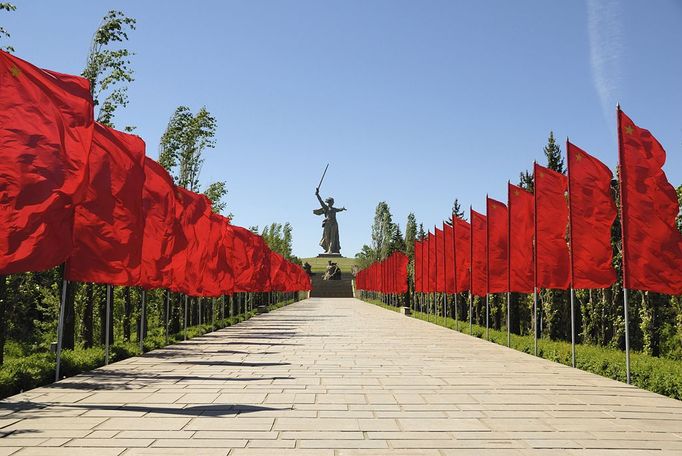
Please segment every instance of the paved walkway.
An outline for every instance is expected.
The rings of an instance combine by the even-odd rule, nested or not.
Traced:
[[[41,455],[279,455],[342,456],[349,455],[608,455],[682,455],[682,403],[619,383],[543,360],[351,299],[317,299],[304,301],[227,329],[10,398],[0,403],[0,454]]]

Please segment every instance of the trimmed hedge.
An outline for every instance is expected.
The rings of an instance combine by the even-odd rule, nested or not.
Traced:
[[[682,362],[664,358],[659,358],[631,351],[630,355],[631,369],[631,384],[659,394],[682,400]],[[576,344],[576,367],[580,369],[626,383],[625,353],[621,350],[591,345]],[[542,358],[570,366],[572,363],[570,342],[550,340],[542,337],[538,342],[538,356]],[[511,333],[510,348],[530,354],[534,353],[534,339],[532,335],[521,336]],[[412,316],[456,331],[456,321],[452,318],[436,317],[420,312],[413,311]],[[489,332],[491,342],[507,346],[507,330],[502,331],[491,328]],[[485,340],[486,334],[486,327],[472,325],[472,335]],[[368,300],[367,302],[397,312],[399,309],[374,300]],[[469,335],[469,322],[459,321],[459,331]]]
[[[48,351],[15,357],[6,357],[5,363],[0,367],[0,399],[25,391],[52,383],[54,379],[56,364],[56,356]],[[62,350],[61,373],[62,378],[73,376],[103,366],[105,361],[104,347],[95,347],[87,349]],[[187,327],[187,339],[203,335],[209,332],[227,327],[249,319],[257,314],[254,310],[246,313],[216,321],[214,325],[209,324]],[[134,356],[140,355],[139,343],[130,342],[126,343],[115,343],[110,348],[110,363],[122,360]],[[153,328],[148,333],[144,341],[145,352],[166,346],[165,334],[162,328]],[[169,336],[169,343],[171,344],[184,340],[184,331]],[[289,304],[295,301],[289,300],[270,305],[267,310],[273,310]]]

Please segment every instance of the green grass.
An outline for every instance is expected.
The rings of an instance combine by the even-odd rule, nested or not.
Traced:
[[[24,354],[17,344],[13,344],[10,352],[5,354],[5,362],[0,368],[0,399],[34,388],[52,383],[55,375],[56,357],[53,353],[47,352]],[[104,346],[89,348],[77,348],[73,350],[66,350],[62,351],[61,374],[62,379],[103,366],[105,361]],[[209,332],[230,326],[246,320],[257,314],[254,310],[246,313],[227,318],[223,320],[218,320],[213,324],[198,325],[187,328],[187,339],[203,335]],[[110,362],[116,362],[134,356],[141,355],[138,342],[117,342],[110,347]],[[145,352],[166,346],[165,334],[162,328],[151,328],[144,340]],[[184,331],[169,335],[168,343],[172,344],[184,340]],[[269,305],[267,310],[273,310],[295,302],[292,299]]]
[[[659,394],[682,400],[682,362],[663,358],[659,358],[631,351],[630,355],[631,371],[631,384]],[[620,350],[592,345],[576,344],[576,368],[626,383],[625,353]],[[570,366],[572,362],[571,355],[571,343],[563,341],[556,341],[543,338],[538,340],[538,356],[542,358]],[[435,317],[421,312],[413,312],[412,317],[423,320],[454,330],[469,334],[470,330],[468,322],[457,322],[452,318]],[[511,334],[510,348],[530,354],[534,354],[534,339],[532,335],[521,335]],[[490,342],[507,346],[507,329],[501,330],[489,329]],[[472,325],[472,336],[486,339],[486,328],[478,325]],[[399,309],[375,300],[366,300],[366,302],[394,311]]]
[[[302,258],[303,263],[308,262],[311,266],[312,271],[318,273],[322,273],[326,271],[327,266],[329,259],[337,263],[343,273],[350,273],[353,266],[356,265],[356,258],[320,258],[314,257],[312,258]]]

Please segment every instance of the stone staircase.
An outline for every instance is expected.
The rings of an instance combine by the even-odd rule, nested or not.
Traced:
[[[310,296],[313,297],[336,298],[353,298],[352,281],[352,273],[342,273],[342,278],[339,280],[330,280],[326,281],[322,279],[323,275],[322,273],[318,273],[312,276],[312,288]]]

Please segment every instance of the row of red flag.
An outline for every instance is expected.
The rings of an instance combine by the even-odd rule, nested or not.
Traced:
[[[403,252],[395,252],[384,260],[375,262],[368,267],[358,272],[355,278],[356,288],[360,290],[379,292],[389,294],[402,294],[408,292],[408,287],[407,282],[408,274],[407,270],[409,259]]]
[[[612,185],[613,175],[604,163],[567,141],[568,176],[534,164],[534,193],[509,183],[507,204],[487,197],[485,214],[470,210],[470,223],[454,216],[452,224],[445,223],[423,240],[415,242],[415,292],[471,293],[476,296],[504,292],[532,293],[535,288],[560,289],[586,289],[611,287],[617,280],[613,257],[612,228],[618,215]],[[650,132],[637,126],[619,108],[617,113],[619,138],[619,198],[622,203],[623,281],[625,288],[675,295],[682,295],[682,235],[675,225],[679,207],[676,193],[662,169],[666,156],[663,148]]]
[[[0,275],[44,270],[66,262],[65,275],[67,280],[167,289],[195,296],[216,296],[238,292],[300,291],[310,289],[309,277],[302,268],[269,249],[261,236],[229,223],[229,219],[212,212],[210,201],[204,196],[174,185],[172,178],[163,167],[145,155],[145,145],[142,139],[95,122],[89,82],[83,78],[41,69],[0,50],[0,210]]]

